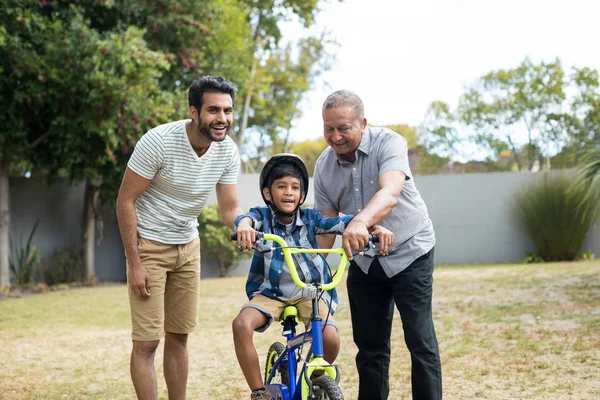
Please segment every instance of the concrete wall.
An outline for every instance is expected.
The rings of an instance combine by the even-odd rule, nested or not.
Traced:
[[[510,208],[514,200],[514,193],[533,179],[540,178],[540,173],[484,173],[425,176],[416,176],[415,181],[428,207],[437,234],[436,263],[441,264],[511,262],[522,260],[525,250],[534,251],[531,241],[514,226],[511,220]],[[82,185],[72,185],[63,180],[48,188],[37,179],[15,178],[10,180],[11,235],[27,236],[38,216],[40,223],[34,242],[43,255],[42,262],[50,262],[52,252],[55,247],[75,246],[79,244],[82,227],[84,189]],[[104,239],[96,249],[96,270],[100,279],[114,281],[125,280],[125,260],[116,220],[109,207],[105,207],[103,211],[104,227]],[[247,210],[253,206],[263,204],[258,188],[258,174],[240,176],[238,187],[242,209]],[[591,250],[600,256],[600,229],[597,223],[589,233],[582,250]],[[217,276],[215,262],[204,255],[202,262],[202,278]],[[250,259],[244,259],[231,271],[232,275],[246,273]],[[306,205],[313,205],[313,191],[309,190]],[[214,192],[209,198],[209,203],[216,203]],[[331,257],[330,262],[337,265],[337,258]]]

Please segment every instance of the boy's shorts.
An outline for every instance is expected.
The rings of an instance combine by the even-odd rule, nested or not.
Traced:
[[[298,310],[298,316],[308,329],[312,312],[312,300],[300,297],[289,301],[283,301],[271,298],[258,294],[251,299],[249,303],[245,304],[241,309],[250,308],[255,308],[269,318],[267,324],[255,330],[257,332],[264,332],[271,325],[273,321],[281,321],[283,312],[286,306],[295,306]],[[337,326],[333,320],[327,304],[323,299],[319,299],[319,314],[324,325],[331,325],[337,329]]]
[[[185,244],[165,244],[151,240],[138,237],[138,250],[142,265],[147,270],[150,277],[150,297],[138,297],[129,286],[129,295],[132,325],[132,341],[151,341],[160,340],[164,333],[187,334],[192,332],[197,325],[199,301],[200,269],[200,242],[198,237]]]

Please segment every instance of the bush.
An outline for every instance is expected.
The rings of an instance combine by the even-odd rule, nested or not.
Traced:
[[[517,224],[531,239],[534,243],[538,253],[546,261],[563,261],[576,259],[582,246],[588,231],[595,221],[595,215],[589,210],[595,206],[589,202],[582,205],[581,200],[584,195],[584,189],[574,188],[569,178],[564,175],[549,176],[545,173],[543,178],[518,192],[514,209],[514,213]]]
[[[213,204],[205,207],[198,219],[199,223],[199,233],[201,245],[204,251],[209,255],[215,258],[218,264],[218,273],[220,277],[227,276],[229,269],[234,261],[244,258],[245,254],[240,252],[236,242],[230,240],[230,230],[221,220],[217,204]]]
[[[61,283],[82,282],[85,278],[85,274],[83,258],[83,250],[78,246],[73,247],[61,248],[55,248],[53,256],[53,260],[51,264],[43,270],[44,281],[49,285],[55,285]]]
[[[41,254],[36,248],[32,241],[39,223],[39,219],[37,219],[30,233],[26,242],[24,244],[21,236],[16,240],[11,237],[10,244],[10,252],[9,267],[12,274],[11,282],[17,286],[31,286],[33,283],[33,277],[37,267],[41,259]]]
[[[538,253],[534,252],[525,251],[525,256],[522,262],[527,264],[540,263],[544,262],[544,260],[542,256]]]

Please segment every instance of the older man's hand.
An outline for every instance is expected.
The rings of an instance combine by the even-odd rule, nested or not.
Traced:
[[[343,233],[342,238],[342,246],[349,260],[353,259],[352,253],[352,249],[356,249],[356,250],[365,248],[368,244],[369,240],[369,234],[367,226],[361,221],[355,218],[348,224]]]

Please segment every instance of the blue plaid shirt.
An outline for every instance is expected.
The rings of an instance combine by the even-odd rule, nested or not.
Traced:
[[[235,221],[235,228],[243,217],[250,217],[254,222],[254,228],[259,232],[275,234],[283,238],[289,246],[318,249],[315,234],[341,233],[354,216],[348,215],[341,217],[327,217],[310,208],[299,209],[292,223],[286,226],[279,219],[268,207],[256,207],[251,209],[249,213],[238,216]],[[246,292],[249,300],[258,294],[283,301],[288,301],[301,297],[301,290],[293,281],[279,244],[269,241],[264,242],[270,246],[275,247],[273,251],[263,254],[255,251],[251,264],[246,285]],[[305,282],[317,282],[329,283],[332,279],[323,256],[317,253],[292,254],[300,277]],[[338,304],[336,289],[323,293],[322,299],[329,305],[332,315]]]

